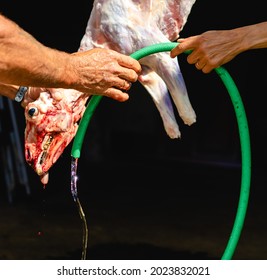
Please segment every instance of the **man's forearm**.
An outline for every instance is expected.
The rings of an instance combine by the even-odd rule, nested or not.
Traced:
[[[19,84],[35,86],[40,86],[45,84],[49,87],[67,87],[68,85],[65,68],[68,66],[69,54],[53,49],[48,48],[37,41],[29,34],[23,30],[17,25],[8,19],[0,15],[0,71],[1,81],[7,84]],[[61,68],[57,66],[61,64]]]
[[[13,100],[14,100],[19,88],[19,86],[15,85],[6,84],[0,83],[0,95],[5,96]]]
[[[244,49],[243,51],[254,49],[267,48],[267,20],[266,22],[262,22],[260,23],[242,27],[234,29],[237,33],[237,35],[240,31],[242,35],[243,33],[243,39],[241,44]]]

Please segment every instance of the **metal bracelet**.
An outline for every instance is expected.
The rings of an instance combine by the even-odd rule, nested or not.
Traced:
[[[22,86],[20,86],[17,92],[14,100],[17,102],[21,102],[23,100],[24,96],[28,89],[28,87]]]

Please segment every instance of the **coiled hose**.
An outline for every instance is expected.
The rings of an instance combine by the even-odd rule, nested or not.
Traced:
[[[224,260],[228,260],[232,259],[234,253],[240,237],[243,227],[248,205],[250,191],[251,171],[251,157],[250,138],[248,124],[244,106],[237,87],[227,70],[222,67],[215,68],[215,70],[224,84],[230,96],[236,116],[239,131],[241,151],[241,166],[242,164],[241,172],[241,186],[238,205],[235,219],[231,233],[226,247],[221,259]],[[102,96],[95,95],[91,97],[84,114],[80,122],[79,127],[74,140],[71,152],[72,157],[79,158],[81,154],[81,150],[84,138],[88,125],[93,114],[102,97]],[[179,43],[170,42],[168,43],[161,43],[145,47],[129,55],[134,59],[138,60],[144,57],[156,53],[170,51]]]

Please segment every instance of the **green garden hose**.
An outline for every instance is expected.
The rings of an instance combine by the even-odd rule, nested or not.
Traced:
[[[215,68],[215,70],[224,84],[230,96],[235,112],[239,130],[241,153],[242,166],[241,181],[241,186],[237,212],[231,234],[224,252],[221,259],[226,260],[232,259],[234,253],[242,231],[246,214],[249,199],[251,175],[251,161],[250,138],[247,119],[243,103],[238,90],[233,80],[228,72],[222,67]],[[71,154],[73,158],[79,158],[81,154],[81,149],[86,131],[91,118],[102,97],[103,96],[95,95],[90,99],[84,114],[80,122],[78,130],[74,139]],[[138,60],[144,57],[156,53],[170,51],[179,43],[168,42],[170,43],[161,43],[145,47],[129,55],[134,59]]]

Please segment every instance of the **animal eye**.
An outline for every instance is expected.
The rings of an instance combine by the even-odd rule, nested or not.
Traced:
[[[36,116],[38,113],[38,109],[34,107],[30,108],[28,111],[28,115],[31,117]]]

